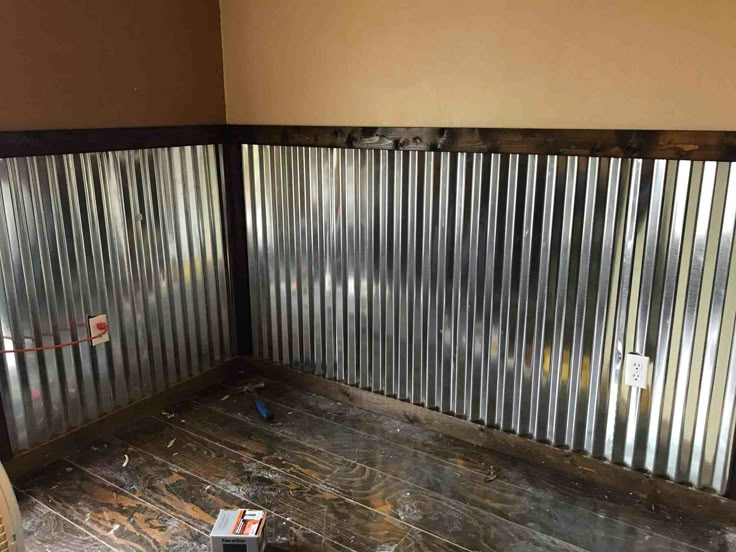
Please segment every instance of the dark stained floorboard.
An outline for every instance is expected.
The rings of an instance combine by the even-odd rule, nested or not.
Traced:
[[[445,552],[449,549],[447,542],[423,531],[413,530],[406,536],[392,552]],[[527,551],[536,549],[533,548],[527,548],[525,543],[520,543],[520,548],[513,549]]]
[[[593,550],[629,552],[639,550],[736,550],[736,528],[693,522],[673,510],[652,509],[635,495],[617,496],[565,480],[560,474],[413,425],[269,381],[260,393],[276,416],[272,423],[264,422],[255,411],[254,396],[241,392],[246,379],[236,376],[224,387],[216,387],[155,417],[144,419],[113,436],[109,435],[18,485],[28,493],[19,492],[29,550],[87,551],[92,550],[208,550],[208,533],[219,509],[238,507],[262,508],[271,512],[268,551],[462,552],[469,550]],[[487,482],[486,475],[491,465],[499,472],[496,480]]]
[[[525,542],[529,549],[543,550],[572,550],[570,546],[546,535],[493,515],[464,505],[396,478],[381,473],[354,462],[346,462],[342,458],[314,448],[323,458],[321,463],[326,464],[332,460],[343,467],[336,470],[322,486],[367,507],[387,514],[416,528],[430,532],[439,537],[474,550],[504,550],[514,548]],[[264,428],[250,427],[249,422],[226,416],[199,405],[179,411],[178,415],[167,420],[172,424],[180,424],[207,438],[218,439],[226,446],[250,455],[252,450],[261,450],[276,439],[287,450],[298,450],[298,443],[289,438],[273,434]],[[240,435],[249,435],[248,441],[241,441]],[[260,438],[256,437],[255,429],[259,430]],[[298,462],[298,458],[292,457],[292,462]]]
[[[159,416],[159,421],[194,431],[205,431],[209,440],[219,443],[227,442],[236,444],[240,453],[254,460],[274,467],[284,472],[312,483],[318,483],[327,479],[347,460],[294,440],[273,439],[273,434],[268,427],[261,424],[243,424],[240,420],[219,411],[194,403],[183,403],[166,415]]]
[[[258,509],[259,505],[198,477],[185,470],[114,438],[110,438],[87,447],[69,459],[70,462],[110,482],[140,499],[157,505],[182,521],[205,533],[209,533],[220,509],[252,508]],[[269,540],[272,550],[329,551],[345,550],[346,549],[325,539],[318,534],[279,517],[275,517],[269,521]],[[128,456],[128,464],[122,468],[120,459]],[[171,453],[174,461],[179,454]],[[167,444],[172,441],[166,433]]]
[[[718,525],[692,521],[677,511],[659,506],[655,507],[635,493],[614,493],[564,478],[555,471],[487,450],[389,416],[385,416],[294,388],[286,384],[264,378],[241,376],[233,376],[228,385],[211,391],[215,396],[236,395],[247,383],[264,382],[265,386],[258,391],[259,396],[285,406],[292,412],[310,414],[336,423],[409,449],[425,453],[454,466],[468,468],[484,476],[492,466],[500,480],[518,486],[535,494],[553,494],[557,500],[649,531],[707,549],[724,547],[734,543],[733,530]]]
[[[207,535],[196,530],[159,509],[154,508],[107,482],[65,461],[60,461],[46,468],[43,473],[22,485],[22,490],[86,531],[118,550],[135,551],[168,550],[183,552],[208,551],[209,541]]]
[[[327,487],[362,504],[380,503],[387,513],[420,529],[469,549],[482,551],[505,550],[544,550],[571,551],[577,548],[545,534],[506,520],[487,512],[467,506],[455,500],[448,500],[438,494],[356,463],[342,467],[327,483]]]
[[[587,550],[608,550],[612,549],[676,551],[694,549],[688,545],[559,501],[550,493],[532,493],[502,480],[487,482],[485,475],[461,466],[452,466],[429,455],[406,448],[394,446],[384,440],[320,418],[269,401],[268,404],[276,419],[265,426],[253,406],[253,397],[247,394],[232,393],[225,401],[216,389],[209,394],[202,397],[202,404],[256,425],[260,424],[280,434],[326,450],[470,507],[474,508]]]
[[[18,493],[18,498],[25,538],[25,551],[30,552],[88,552],[102,550],[110,550],[112,549],[91,534],[85,531],[61,517],[61,516],[24,493]]]
[[[187,431],[160,421],[150,420],[121,435],[122,440],[148,453],[164,460],[263,509],[270,510],[303,526],[314,530],[332,541],[356,551],[375,551],[378,547],[396,545],[412,528],[378,512],[357,504],[324,489],[317,488],[311,481],[293,476],[279,469],[225,447],[197,434],[195,425],[186,421]]]

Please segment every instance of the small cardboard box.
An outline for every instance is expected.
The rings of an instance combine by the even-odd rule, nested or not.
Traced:
[[[238,510],[221,510],[210,535],[213,552],[262,552],[265,548],[267,539],[265,529],[266,511],[240,509]]]

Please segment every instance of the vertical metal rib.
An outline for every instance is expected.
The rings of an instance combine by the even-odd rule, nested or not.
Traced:
[[[686,467],[680,457],[683,436],[685,416],[685,407],[694,343],[695,327],[700,297],[706,243],[711,212],[717,164],[713,162],[706,162],[703,171],[693,245],[691,254],[681,343],[677,370],[675,396],[667,464],[667,476],[678,480]]]
[[[395,152],[388,152],[386,165],[381,170],[381,207],[382,219],[381,228],[383,245],[381,249],[385,252],[385,257],[380,270],[384,274],[385,288],[385,308],[384,313],[385,319],[383,377],[383,389],[386,395],[392,395],[396,393],[395,388],[394,371],[396,355],[395,343],[396,329],[396,306],[398,299],[395,292],[397,283],[395,276],[397,259],[394,250],[396,245],[393,231],[395,218],[393,197]]]
[[[172,361],[175,365],[173,372],[169,370],[169,382],[177,381],[181,374],[188,374],[190,370],[190,361],[188,353],[179,253],[177,245],[177,226],[173,210],[174,198],[173,176],[172,172],[171,159],[160,151],[155,151],[155,161],[159,177],[160,189],[158,211],[162,226],[162,263],[165,268],[168,296],[168,309],[163,315],[170,317],[172,328]],[[113,358],[122,353],[116,353],[116,345],[113,341]],[[113,297],[113,292],[108,290],[108,296]],[[115,306],[115,301],[108,301],[111,306]]]
[[[578,448],[576,430],[578,422],[578,401],[581,387],[584,385],[581,380],[583,369],[583,355],[587,306],[588,290],[590,279],[590,267],[596,196],[598,181],[599,159],[591,158],[589,163],[586,182],[581,244],[574,317],[574,329],[570,360],[570,370],[569,393],[564,444],[570,448]]]
[[[257,204],[262,205],[262,212],[256,220],[257,239],[256,243],[258,255],[259,276],[257,281],[259,285],[257,289],[259,309],[263,311],[268,305],[268,313],[263,313],[262,325],[263,339],[263,349],[271,352],[272,358],[277,361],[283,360],[284,351],[281,335],[283,330],[280,325],[282,305],[280,301],[280,283],[283,271],[281,256],[283,242],[276,234],[284,231],[280,226],[279,209],[275,202],[279,196],[277,170],[272,163],[274,152],[269,145],[255,151],[260,157],[259,165],[263,171],[263,175],[256,190],[258,200]]]
[[[309,210],[310,198],[310,184],[307,153],[305,147],[297,149],[298,203],[298,215],[299,249],[299,258],[298,262],[300,293],[300,324],[302,339],[303,360],[302,365],[303,370],[313,372],[314,367],[312,335],[313,331],[312,302],[312,279],[311,274],[313,266],[312,258],[311,243],[309,236],[309,230],[312,224]]]
[[[489,174],[491,155],[476,154],[473,159],[470,225],[471,229],[469,255],[468,308],[468,347],[466,361],[465,401],[464,412],[468,419],[479,422],[483,417],[482,401],[483,397],[483,364],[486,341],[484,333],[484,300],[486,256],[485,240],[488,232],[488,202],[491,190],[489,186],[483,186]]]
[[[184,178],[186,184],[184,191],[188,200],[186,218],[189,230],[192,265],[191,269],[194,275],[192,289],[194,300],[194,308],[196,324],[195,328],[199,348],[197,366],[197,371],[202,371],[208,364],[210,357],[210,345],[209,341],[204,273],[203,267],[204,263],[198,260],[203,256],[203,246],[202,231],[199,219],[200,212],[199,207],[198,188],[200,184],[200,176],[198,168],[200,163],[196,147],[185,147],[186,170]],[[139,333],[139,340],[143,342],[145,334]],[[148,384],[144,378],[144,387]],[[140,348],[143,343],[138,343]]]
[[[293,299],[292,276],[292,236],[294,220],[291,214],[291,193],[293,189],[290,176],[290,153],[286,148],[280,147],[276,150],[275,165],[279,167],[278,178],[279,197],[276,205],[279,212],[279,223],[281,243],[280,277],[281,293],[281,322],[280,329],[282,340],[282,356],[283,362],[297,364],[298,356],[295,350],[295,342],[298,338],[298,333],[294,336],[292,317]]]
[[[517,183],[519,167],[519,155],[511,155],[509,159],[508,177],[506,195],[503,259],[499,320],[499,344],[496,400],[495,405],[495,422],[503,429],[509,429],[511,421],[510,413],[506,407],[508,380],[513,384],[514,369],[513,371],[512,334],[513,322],[511,318],[512,284],[514,260],[513,256],[515,239],[514,233],[516,210]]]
[[[307,229],[311,236],[311,244],[310,282],[311,288],[310,293],[313,303],[313,337],[314,369],[315,375],[322,375],[324,371],[324,345],[323,324],[324,326],[322,300],[324,296],[323,264],[324,254],[324,236],[323,232],[324,216],[322,210],[322,196],[325,185],[321,177],[321,167],[318,148],[308,148],[309,180],[311,184],[308,198],[308,210],[310,218],[310,223]]]
[[[329,378],[335,378],[335,342],[336,338],[335,319],[338,305],[335,301],[335,283],[336,279],[335,266],[336,223],[335,184],[336,175],[335,166],[338,157],[332,149],[319,149],[322,190],[322,209],[324,214],[323,227],[325,239],[324,244],[324,273],[323,277],[324,287],[325,337],[325,376]]]
[[[265,255],[265,251],[260,247],[256,250],[256,243],[260,246],[263,239],[263,233],[257,222],[262,219],[265,208],[257,199],[258,181],[261,177],[260,162],[260,146],[242,146],[244,185],[244,194],[246,218],[246,240],[248,251],[249,277],[251,284],[251,289],[255,289],[256,293],[251,293],[250,301],[251,309],[251,319],[261,321],[261,314],[258,302],[262,296],[260,270],[260,265]],[[270,355],[266,337],[261,338],[261,323],[254,323],[252,329],[253,342],[255,355],[263,356]],[[272,309],[267,309],[263,314],[264,319]]]
[[[465,226],[464,221],[466,186],[466,174],[467,154],[458,154],[455,175],[455,193],[454,226],[452,243],[453,249],[451,312],[452,313],[450,347],[452,353],[450,357],[450,374],[449,411],[459,415],[464,408],[463,395],[465,385],[465,375],[464,352],[467,348],[467,327],[464,321],[467,317],[467,308],[462,297],[464,288],[463,253],[464,245],[463,234]],[[467,278],[467,270],[464,277]]]
[[[437,264],[436,253],[438,249],[437,226],[437,219],[435,215],[436,193],[439,173],[435,170],[435,166],[439,160],[439,155],[435,153],[429,153],[426,158],[425,167],[424,190],[424,209],[423,262],[426,268],[423,277],[423,295],[427,306],[426,341],[424,363],[426,365],[424,386],[422,395],[424,406],[432,408],[435,404],[438,340],[438,310],[436,289],[437,281]]]
[[[450,374],[452,353],[451,348],[451,340],[452,312],[449,303],[452,294],[447,293],[447,283],[448,270],[451,270],[452,263],[448,261],[448,250],[447,246],[448,238],[451,234],[448,227],[449,191],[451,184],[451,154],[442,152],[440,170],[440,190],[438,207],[439,211],[438,228],[437,293],[438,347],[435,395],[431,405],[438,407],[442,411],[447,411],[449,407]]]
[[[544,202],[539,251],[539,270],[538,277],[533,347],[533,366],[530,405],[530,424],[529,431],[534,438],[542,438],[546,433],[540,426],[540,403],[543,399],[541,391],[545,360],[545,321],[547,317],[546,311],[552,231],[554,208],[554,199],[556,190],[557,158],[553,156],[547,156],[546,163],[546,174],[544,194]]]
[[[346,382],[352,385],[357,384],[357,340],[358,336],[357,329],[358,315],[356,311],[358,306],[357,287],[357,238],[358,224],[356,219],[358,210],[357,199],[357,182],[356,151],[348,150],[345,154],[345,202],[344,206],[346,226],[345,239],[346,273],[346,303],[347,307],[346,328]]]
[[[605,456],[610,459],[614,457],[614,442],[617,431],[619,411],[619,398],[621,391],[622,371],[625,353],[625,340],[631,285],[637,217],[642,161],[638,159],[633,161],[629,190],[620,266],[620,277],[618,289],[612,353],[604,452]]]
[[[140,161],[141,181],[150,181],[153,186],[139,187],[139,207],[141,211],[141,229],[143,237],[145,285],[146,291],[145,297],[149,335],[150,356],[153,366],[153,388],[156,393],[167,387],[166,360],[167,354],[166,339],[174,336],[166,333],[168,317],[162,317],[161,306],[163,300],[159,282],[160,275],[158,269],[158,245],[160,240],[156,209],[154,207],[154,189],[157,185],[155,174],[149,161],[149,151],[142,151]],[[210,321],[216,325],[213,336],[219,357],[219,321],[216,310],[209,304],[217,300],[215,288],[208,297],[208,311],[215,315]],[[209,197],[203,197],[209,244],[212,242],[209,201]],[[209,247],[206,251],[208,267],[214,267],[214,252]],[[92,304],[92,281],[88,281],[89,304]],[[203,193],[208,193],[208,185],[201,188]],[[88,256],[92,256],[87,244]]]
[[[286,182],[288,189],[289,222],[287,224],[289,228],[289,262],[290,284],[290,310],[292,357],[292,363],[299,367],[303,366],[306,359],[304,355],[303,344],[303,331],[302,318],[303,314],[302,297],[302,281],[301,260],[302,254],[301,247],[302,235],[300,225],[300,215],[301,193],[299,181],[299,162],[298,158],[299,152],[298,148],[290,148],[288,157]]]
[[[389,329],[389,319],[393,323],[393,307],[391,283],[393,272],[390,268],[388,247],[389,241],[389,193],[392,174],[390,164],[391,158],[388,152],[382,151],[380,155],[379,175],[378,222],[378,284],[374,290],[374,302],[377,306],[377,311],[374,320],[376,325],[374,337],[377,333],[378,338],[374,338],[373,360],[374,368],[374,381],[373,390],[387,392],[386,382],[393,367],[389,368],[391,358],[393,354],[393,334]]]
[[[395,255],[394,273],[398,300],[397,339],[397,363],[395,367],[395,393],[398,398],[403,399],[407,398],[407,379],[409,364],[409,294],[408,271],[409,273],[407,250],[408,241],[407,236],[407,226],[409,222],[409,216],[405,216],[405,205],[407,198],[404,193],[407,188],[408,171],[410,152],[398,152],[396,158],[394,188],[394,240]]]
[[[482,356],[481,351],[484,346],[482,332],[482,304],[478,288],[482,288],[482,281],[479,287],[479,271],[480,263],[486,260],[480,256],[480,220],[482,207],[483,154],[474,154],[472,161],[472,172],[470,184],[471,190],[471,198],[469,218],[469,240],[467,252],[468,262],[468,277],[467,290],[464,299],[466,312],[463,319],[464,329],[462,333],[466,336],[466,342],[459,344],[460,349],[458,353],[463,359],[465,374],[463,389],[458,389],[458,393],[462,393],[462,410],[456,414],[461,414],[472,420],[477,420],[481,417],[479,409],[481,378],[480,364]]]
[[[711,413],[711,402],[718,350],[721,334],[721,328],[725,304],[726,287],[728,282],[730,264],[733,246],[734,232],[736,224],[736,176],[730,171],[726,199],[724,206],[716,259],[715,273],[712,284],[713,294],[711,301],[704,358],[698,393],[695,428],[692,445],[692,457],[688,481],[699,487],[702,483],[701,478],[705,456],[706,432],[710,430],[708,424]],[[728,165],[723,164],[719,167],[724,172],[728,171]]]
[[[291,363],[291,333],[289,323],[290,290],[288,231],[291,221],[288,216],[288,197],[286,193],[288,186],[286,179],[286,160],[283,147],[275,147],[273,153],[273,186],[274,194],[273,203],[271,208],[274,214],[274,229],[276,233],[274,246],[277,252],[275,267],[275,276],[279,286],[278,301],[278,310],[273,312],[271,316],[278,319],[278,332],[274,332],[273,339],[280,338],[280,343],[274,343],[274,349],[280,349],[279,360],[284,363]]]
[[[379,185],[373,194],[376,201],[374,210],[377,238],[375,256],[373,260],[375,281],[374,279],[373,301],[374,311],[373,315],[372,356],[372,390],[377,391],[383,391],[386,376],[385,369],[385,359],[384,328],[387,318],[387,297],[389,292],[387,288],[388,271],[387,266],[388,234],[388,192],[389,152],[381,151],[379,155],[379,166],[376,178]]]
[[[200,233],[202,242],[200,255],[202,267],[203,282],[205,291],[204,295],[206,308],[205,331],[209,339],[209,354],[206,360],[206,364],[222,360],[222,353],[220,343],[220,321],[217,292],[217,280],[213,232],[213,225],[211,207],[209,201],[209,189],[214,178],[212,173],[215,168],[207,154],[205,146],[197,146],[195,150],[198,168],[196,187],[198,191],[198,199],[199,203],[196,213],[201,229]],[[148,326],[159,335],[159,326],[155,307],[156,303],[155,299],[149,287],[148,303],[149,307]],[[155,358],[159,353],[154,340],[151,355]],[[150,228],[147,222],[146,229]],[[149,220],[144,215],[144,220]],[[146,267],[150,266],[147,261]]]
[[[583,449],[590,454],[595,454],[595,431],[599,413],[601,377],[604,359],[604,340],[608,315],[608,302],[613,249],[618,199],[619,184],[621,173],[621,161],[613,158],[610,162],[607,184],[605,206],[605,218],[601,240],[600,264],[598,278],[598,289],[596,300],[591,351],[589,393],[586,414],[586,425]]]
[[[417,269],[418,261],[417,253],[419,242],[417,236],[418,214],[417,210],[418,198],[418,184],[420,165],[420,158],[418,152],[410,152],[408,161],[407,182],[407,194],[404,202],[406,217],[407,299],[408,304],[407,321],[407,366],[405,398],[413,402],[417,402],[421,393],[421,378],[422,365],[418,363],[416,357],[417,349],[421,349],[421,343],[417,343],[415,337],[421,333],[421,320],[417,320],[416,313],[418,309],[419,298]]]
[[[359,257],[359,351],[358,367],[359,371],[357,382],[361,387],[368,387],[370,380],[370,326],[371,318],[370,301],[371,297],[370,288],[372,281],[371,269],[372,265],[371,258],[370,230],[372,227],[370,218],[371,214],[371,182],[373,178],[373,151],[362,151],[361,153],[358,196],[359,196],[358,214],[359,222],[359,245],[358,249]]]
[[[346,377],[346,346],[345,339],[346,335],[345,324],[346,311],[345,288],[346,284],[345,241],[344,237],[346,233],[345,159],[346,150],[336,150],[335,155],[335,199],[334,203],[335,223],[335,271],[334,275],[335,293],[335,360],[336,366],[335,377],[339,380],[344,381]]]
[[[655,472],[655,463],[661,440],[660,434],[664,395],[665,378],[669,361],[670,343],[672,332],[672,321],[678,283],[678,275],[690,179],[691,163],[684,161],[678,165],[667,247],[665,272],[662,290],[661,310],[657,341],[657,350],[652,367],[651,403],[647,443],[644,466],[648,471]]]
[[[220,335],[222,355],[223,360],[231,358],[233,353],[231,346],[233,341],[232,334],[232,304],[220,302],[223,297],[231,297],[231,291],[229,273],[229,254],[227,240],[227,233],[224,229],[226,220],[223,214],[223,206],[227,204],[226,192],[223,179],[224,167],[222,162],[221,147],[210,147],[206,147],[205,154],[209,160],[210,171],[207,186],[209,192],[212,217],[213,236],[215,256],[215,268],[217,284],[217,311],[219,315],[221,331]],[[162,317],[165,319],[169,311],[162,305]],[[162,289],[162,295],[166,291]],[[168,343],[173,343],[173,339]]]
[[[640,280],[634,344],[632,351],[641,354],[647,354],[647,342],[655,268],[665,181],[666,162],[662,160],[657,160],[654,165],[651,192],[646,230],[643,258],[640,270]],[[624,456],[624,463],[629,466],[634,466],[634,457],[637,441],[640,437],[637,433],[641,394],[641,390],[633,387],[630,392],[625,441]]]
[[[532,373],[533,369],[527,358],[527,337],[531,320],[529,305],[529,297],[530,277],[534,231],[534,215],[536,195],[538,155],[530,155],[528,161],[524,202],[524,208],[522,246],[518,292],[518,305],[514,357],[514,386],[512,426],[521,434],[529,433],[528,419],[529,403]]]
[[[726,491],[734,460],[731,455],[734,448],[734,438],[736,434],[736,403],[733,399],[736,395],[736,329],[736,309],[732,308],[736,301],[736,256],[732,246],[728,285],[729,305],[732,309],[726,309],[730,319],[732,333],[730,347],[726,348],[728,342],[721,336],[723,349],[728,351],[727,362],[725,366],[726,372],[722,377],[724,392],[720,411],[715,411],[719,420],[715,423],[709,420],[708,432],[714,431],[715,443],[715,452],[713,461],[712,480],[709,487],[722,495]],[[729,172],[727,204],[724,215],[724,220],[729,224],[733,225],[734,217],[731,204],[736,187],[736,163],[730,163]],[[733,240],[733,226],[730,229],[731,240]],[[730,222],[727,216],[730,212]]]
[[[571,247],[574,212],[575,189],[577,178],[578,159],[570,156],[567,161],[567,166],[559,257],[555,306],[554,332],[550,368],[550,390],[548,402],[547,439],[556,444],[560,441],[558,431],[558,425],[560,421],[559,396],[563,367],[564,339],[564,333],[566,314]]]

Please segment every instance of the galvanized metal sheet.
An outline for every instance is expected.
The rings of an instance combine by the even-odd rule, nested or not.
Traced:
[[[110,343],[92,348],[88,343],[52,351],[0,355],[0,385],[14,451],[22,450],[196,374],[231,355],[229,283],[223,216],[222,170],[217,145],[40,157],[0,159],[0,327],[4,349],[32,348],[88,337],[87,316],[104,313],[108,316]]]
[[[736,220],[736,164],[520,155],[380,151],[245,145],[244,150],[254,333],[258,354],[321,375],[517,433],[722,493],[727,483],[736,421],[736,255],[732,255]],[[641,391],[624,386],[622,369],[626,352],[644,353],[653,360],[649,389]]]

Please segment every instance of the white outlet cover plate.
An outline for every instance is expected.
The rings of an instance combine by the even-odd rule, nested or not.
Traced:
[[[89,328],[90,336],[96,335],[100,333],[100,329],[97,329],[97,324],[100,322],[107,324],[107,318],[105,314],[99,315],[89,318]],[[98,338],[92,340],[92,345],[95,346],[109,341],[109,330],[105,334]]]
[[[625,358],[624,373],[624,383],[629,386],[644,389],[648,388],[650,361],[649,357],[633,353],[627,353]]]

